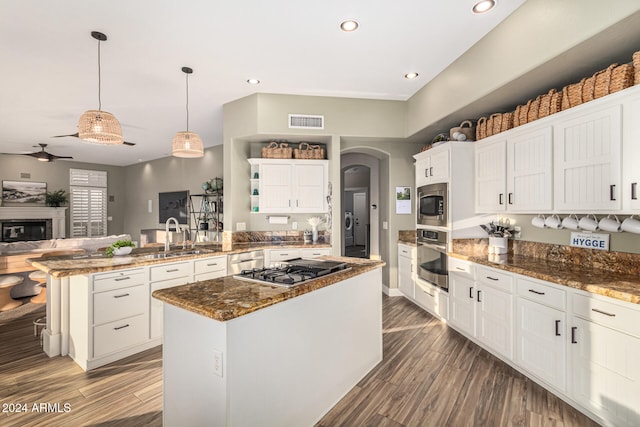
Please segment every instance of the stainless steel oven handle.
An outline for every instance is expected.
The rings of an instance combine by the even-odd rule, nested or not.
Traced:
[[[439,252],[447,254],[447,249],[446,245],[425,242],[423,241],[418,241],[418,246],[424,246],[428,248],[433,249]]]

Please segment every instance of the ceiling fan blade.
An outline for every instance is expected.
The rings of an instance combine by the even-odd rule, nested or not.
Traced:
[[[52,136],[52,138],[70,137],[74,137],[78,138],[79,136],[78,132],[77,132],[73,134],[62,135]]]
[[[73,157],[71,156],[59,156],[51,154],[49,154],[49,158],[52,160],[57,159],[73,159]]]

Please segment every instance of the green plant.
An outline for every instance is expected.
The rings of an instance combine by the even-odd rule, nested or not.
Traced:
[[[119,240],[113,243],[106,249],[105,254],[107,257],[111,257],[114,255],[113,251],[118,248],[125,247],[135,247],[134,243],[130,240]]]
[[[67,197],[65,189],[60,189],[55,191],[46,193],[45,202],[47,206],[55,207],[59,207],[67,202]]]

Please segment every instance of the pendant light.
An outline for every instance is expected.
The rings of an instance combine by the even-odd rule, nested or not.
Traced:
[[[189,158],[196,158],[204,156],[202,139],[194,132],[189,132],[189,99],[188,80],[189,74],[193,73],[192,69],[188,67],[182,67],[182,71],[186,74],[186,131],[177,132],[172,143],[172,155],[176,157]]]
[[[123,144],[124,141],[120,124],[113,114],[101,110],[101,78],[100,55],[100,43],[107,40],[107,35],[96,31],[92,31],[91,36],[98,41],[98,110],[89,110],[82,114],[79,120],[78,127],[78,137],[83,140],[94,143],[109,145]]]

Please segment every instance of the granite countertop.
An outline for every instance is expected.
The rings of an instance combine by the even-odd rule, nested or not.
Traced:
[[[486,255],[482,255],[460,252],[449,253],[450,256],[486,266],[570,287],[640,305],[640,277],[636,274],[620,273],[601,269],[585,267],[581,265],[572,264],[540,258],[512,255],[496,257],[500,261],[492,260]]]
[[[102,254],[88,254],[26,259],[32,266],[54,277],[64,277],[130,268],[201,258],[245,252],[258,249],[295,248],[331,248],[330,244],[306,244],[299,242],[284,241],[286,242],[268,242],[242,243],[234,244],[232,249],[223,251],[221,246],[210,246],[206,248],[200,248],[181,250],[171,250],[166,258],[155,258],[155,255],[165,253],[157,248],[136,248],[130,255],[107,258]]]
[[[344,280],[384,266],[384,261],[366,259],[324,256],[319,259],[347,262],[349,270],[318,278],[290,288],[270,285],[235,279],[230,276],[169,288],[153,291],[153,297],[164,302],[219,321],[227,321],[258,310],[339,282]]]

